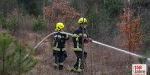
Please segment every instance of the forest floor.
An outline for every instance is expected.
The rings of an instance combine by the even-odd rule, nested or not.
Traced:
[[[132,64],[137,64],[137,58],[120,52],[115,51],[115,50],[108,48],[107,48],[103,46],[92,43],[89,43],[84,46],[84,49],[88,54],[86,61],[86,65],[84,70],[82,74],[80,75],[131,75],[132,73]],[[33,54],[34,58],[39,59],[39,63],[29,72],[26,74],[24,75],[78,75],[77,73],[73,73],[69,71],[73,66],[76,61],[76,59],[75,55],[73,51],[73,46],[71,38],[67,43],[66,41],[66,49],[68,56],[64,63],[64,70],[60,70],[62,71],[53,68],[54,57],[52,55],[52,47],[53,49],[52,43],[53,45],[52,37],[51,37],[47,39],[42,43],[41,43],[39,47],[37,47],[37,48]],[[28,34],[24,33],[25,34],[21,34],[23,35],[18,37],[21,41],[25,41],[31,47],[33,47],[39,42],[46,36],[49,35],[32,33]]]

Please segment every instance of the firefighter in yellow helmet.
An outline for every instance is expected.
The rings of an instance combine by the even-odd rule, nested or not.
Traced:
[[[65,58],[66,60],[67,55],[65,49],[65,43],[67,39],[68,41],[69,37],[69,36],[65,34],[61,33],[64,29],[64,27],[65,27],[63,23],[60,22],[56,24],[55,31],[58,32],[54,34],[54,42],[55,40],[53,50],[53,55],[55,58],[54,64],[54,68],[57,69],[62,70],[63,69],[63,65]]]
[[[73,69],[72,67],[71,71],[76,72],[82,72],[82,70],[84,66],[82,61],[84,58],[85,60],[87,56],[87,52],[83,51],[83,47],[82,46],[87,43],[90,42],[91,42],[93,41],[89,38],[88,37],[86,33],[87,23],[87,19],[82,17],[78,20],[79,27],[73,32],[72,38],[74,45],[74,51],[76,55],[77,59],[76,64],[75,62]]]

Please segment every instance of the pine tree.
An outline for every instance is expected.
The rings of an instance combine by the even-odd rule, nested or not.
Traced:
[[[23,73],[25,73],[31,70],[38,62],[35,58],[34,60],[33,57],[29,56],[28,59],[24,60],[25,55],[29,53],[27,52],[31,50],[32,49],[27,50],[27,46],[26,44],[22,44],[20,43],[16,40],[10,35],[6,34],[8,33],[2,33],[4,34],[0,36],[0,75],[17,75],[17,74],[19,75]]]

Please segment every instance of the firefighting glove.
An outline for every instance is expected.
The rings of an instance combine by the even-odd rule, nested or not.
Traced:
[[[83,35],[84,39],[84,44],[87,44],[89,42],[86,34]]]
[[[88,38],[84,38],[84,44],[87,44],[89,42]]]

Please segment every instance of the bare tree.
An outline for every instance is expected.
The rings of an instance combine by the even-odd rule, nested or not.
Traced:
[[[123,9],[124,13],[120,16],[120,18],[122,21],[119,26],[120,26],[120,36],[126,40],[127,41],[123,44],[121,46],[125,48],[128,48],[129,51],[134,52],[136,51],[138,45],[141,44],[142,44],[142,35],[143,37],[142,32],[142,28],[140,26],[140,18],[141,17],[137,16],[132,15],[135,13],[131,11],[130,8],[125,8]]]

